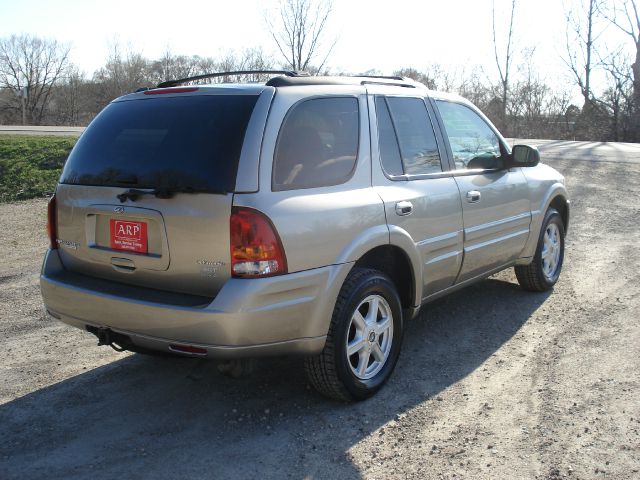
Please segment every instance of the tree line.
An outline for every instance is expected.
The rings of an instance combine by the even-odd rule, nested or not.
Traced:
[[[414,66],[399,69],[392,74],[413,78],[433,89],[458,93],[479,106],[506,136],[525,138],[542,138],[640,142],[640,0],[581,0],[566,12],[566,43],[562,57],[566,70],[583,97],[581,106],[572,102],[571,87],[559,91],[538,74],[535,48],[515,49],[514,19],[518,14],[518,0],[501,0],[509,2],[510,14],[507,32],[497,32],[495,10],[493,16],[493,47],[498,81],[492,81],[485,66],[453,71],[434,64],[419,69]],[[336,45],[335,39],[326,39],[326,26],[331,18],[332,4],[327,0],[281,0],[274,16],[264,18],[275,44],[277,59],[260,48],[226,52],[215,57],[177,55],[167,50],[160,58],[150,59],[133,50],[114,44],[103,66],[90,76],[82,74],[70,59],[70,47],[55,40],[24,34],[0,39],[0,124],[86,125],[112,99],[145,86],[153,86],[165,80],[189,77],[211,72],[282,69],[303,70],[316,74],[382,74],[374,69],[364,72],[341,72],[331,70],[328,61]],[[622,33],[629,43],[612,50],[600,42],[604,28],[612,28]],[[245,81],[249,82],[264,81],[269,76],[253,74],[237,77],[222,77],[206,80],[210,82]],[[606,76],[606,86],[597,91],[592,87],[595,73]]]

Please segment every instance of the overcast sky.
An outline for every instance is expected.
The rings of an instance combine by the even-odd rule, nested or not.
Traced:
[[[104,63],[111,43],[117,42],[151,58],[158,58],[168,49],[175,54],[216,56],[229,50],[260,46],[279,60],[274,43],[265,25],[264,12],[277,4],[275,0],[144,1],[122,0],[99,1],[89,0],[0,0],[0,37],[18,33],[28,33],[68,42],[72,47],[72,61],[89,76]],[[335,0],[328,38],[338,37],[338,41],[327,65],[333,70],[357,73],[372,69],[388,74],[399,68],[411,66],[418,69],[437,63],[448,69],[469,71],[475,65],[481,66],[494,82],[498,78],[493,53],[491,18],[492,0]],[[565,54],[565,20],[562,0],[518,0],[514,35],[516,53],[525,48],[536,48],[534,63],[544,77],[558,89],[571,83],[559,55]],[[495,0],[498,22],[498,36],[504,41],[508,26],[510,0]],[[608,50],[624,39],[611,27],[602,38],[607,42]]]

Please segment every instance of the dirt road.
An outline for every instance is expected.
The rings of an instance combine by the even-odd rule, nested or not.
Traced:
[[[424,307],[422,316],[408,325],[400,362],[389,384],[374,398],[351,406],[324,400],[308,388],[300,363],[291,358],[263,361],[252,376],[235,381],[219,375],[213,363],[116,353],[105,347],[96,347],[92,336],[43,317],[38,288],[38,270],[45,247],[45,201],[0,205],[0,327],[2,355],[0,362],[0,479],[202,478],[417,479],[463,478],[472,479],[640,479],[640,172],[639,149],[629,148],[621,154],[583,150],[585,156],[549,157],[545,160],[565,174],[573,203],[565,263],[561,279],[552,294],[532,294],[521,291],[511,270]],[[566,143],[562,152],[573,151]]]

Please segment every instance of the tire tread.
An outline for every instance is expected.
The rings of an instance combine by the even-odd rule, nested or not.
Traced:
[[[548,290],[542,282],[538,274],[536,266],[532,263],[528,265],[520,265],[514,267],[516,277],[520,285],[524,290],[536,292],[540,292]]]
[[[541,242],[545,231],[552,218],[557,216],[561,227],[561,235],[564,235],[564,227],[559,212],[553,208],[549,208],[545,215],[545,218],[540,233],[535,255],[531,263],[527,265],[518,265],[514,267],[515,274],[519,284],[525,290],[535,292],[541,292],[546,291],[552,288],[554,284],[550,284],[545,280],[540,259],[541,251]]]
[[[336,356],[334,340],[336,327],[340,313],[349,299],[351,292],[355,285],[359,283],[362,277],[380,273],[376,270],[355,267],[350,273],[344,283],[337,298],[326,340],[325,346],[320,355],[305,358],[305,370],[309,381],[318,392],[328,397],[342,401],[351,401],[355,398],[347,389],[339,378],[335,368]]]

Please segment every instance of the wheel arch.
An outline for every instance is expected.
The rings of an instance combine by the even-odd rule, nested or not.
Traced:
[[[520,264],[528,264],[532,259],[535,252],[540,232],[545,215],[549,208],[555,208],[561,214],[565,228],[565,234],[568,228],[570,213],[570,204],[565,186],[561,183],[557,182],[552,185],[547,191],[540,203],[532,203],[530,234],[526,245],[518,262]]]
[[[552,199],[549,203],[549,207],[557,210],[560,214],[563,221],[565,236],[568,229],[570,217],[569,212],[569,202],[565,195],[561,193],[552,198]]]
[[[404,250],[396,245],[389,244],[376,247],[368,251],[357,260],[353,267],[374,269],[383,273],[389,277],[395,286],[398,292],[403,310],[410,309],[416,305],[416,275],[410,259]]]

